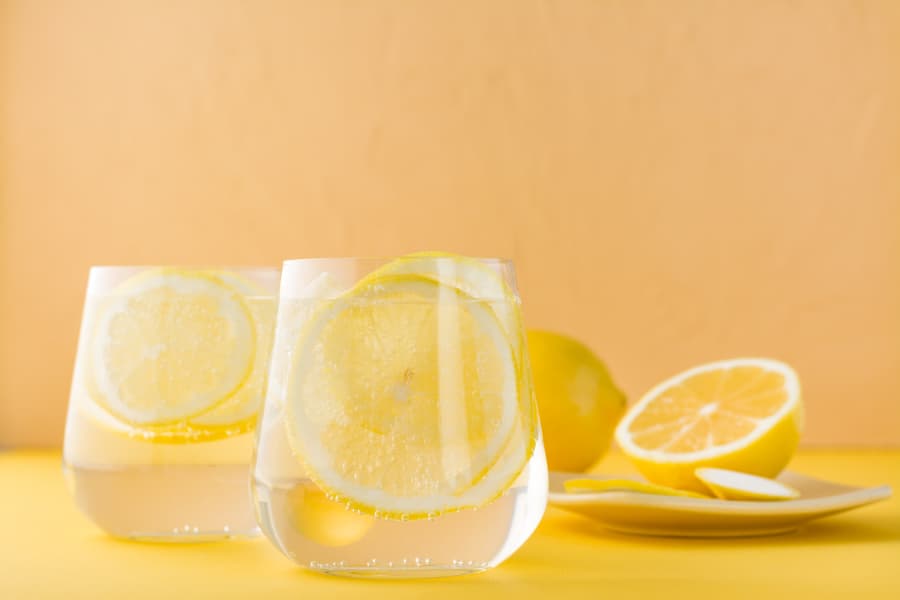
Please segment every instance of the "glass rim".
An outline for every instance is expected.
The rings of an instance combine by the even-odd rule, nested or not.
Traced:
[[[172,269],[195,270],[219,270],[242,271],[281,271],[281,265],[227,265],[205,264],[185,264],[177,263],[175,264],[139,264],[129,265],[119,264],[115,265],[111,264],[90,265],[89,270],[119,271],[141,269]]]
[[[477,262],[488,265],[504,266],[513,264],[513,259],[504,257],[480,257],[461,255],[440,256],[414,255],[359,256],[309,257],[287,259],[283,261],[283,267],[318,262],[369,263],[383,263],[397,261],[412,261],[421,260],[444,261],[453,261],[460,258]]]

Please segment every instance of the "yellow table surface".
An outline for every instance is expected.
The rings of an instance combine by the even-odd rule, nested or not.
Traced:
[[[810,524],[800,532],[774,537],[724,540],[633,537],[611,533],[581,517],[550,509],[534,536],[503,565],[486,573],[441,580],[407,581],[365,581],[341,579],[306,572],[289,561],[263,539],[182,545],[135,543],[110,539],[77,512],[65,488],[57,452],[0,452],[0,596],[1,600],[40,598],[172,598],[363,598],[367,600],[407,598],[544,598],[736,598],[900,598],[900,503],[897,498]],[[814,476],[855,485],[889,484],[900,491],[900,450],[888,451],[806,451],[796,458],[791,468]],[[629,469],[620,455],[608,457],[598,470],[605,472],[625,472]]]

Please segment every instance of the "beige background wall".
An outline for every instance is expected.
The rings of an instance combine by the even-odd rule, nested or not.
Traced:
[[[632,399],[662,377],[698,362],[737,355],[771,355],[793,362],[802,376],[809,408],[807,444],[900,444],[900,5],[887,1],[744,1],[390,2],[0,0],[0,444],[59,444],[88,265],[99,263],[268,263],[308,255],[388,255],[426,247],[516,259],[529,322],[579,336],[604,357]]]

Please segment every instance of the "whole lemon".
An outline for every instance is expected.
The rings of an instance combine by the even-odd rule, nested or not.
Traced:
[[[528,330],[527,340],[548,465],[551,470],[572,471],[583,471],[596,462],[608,449],[617,423],[624,413],[626,398],[613,382],[606,367],[592,351],[580,342],[563,335],[547,331]]]

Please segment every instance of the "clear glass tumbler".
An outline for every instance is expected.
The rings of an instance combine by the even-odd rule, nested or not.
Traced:
[[[258,534],[248,486],[253,446],[253,433],[264,394],[277,305],[279,268],[94,267],[90,271],[65,433],[64,469],[78,508],[103,529],[117,537],[178,541],[187,541]]]
[[[477,572],[497,565],[524,543],[536,527],[546,506],[547,474],[512,264],[508,261],[426,253],[391,259],[307,259],[287,261],[283,266],[276,331],[266,400],[257,436],[253,488],[259,522],[264,533],[283,553],[304,567],[326,573],[362,577],[431,577]]]

